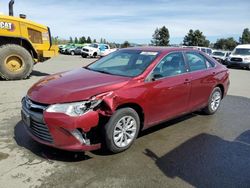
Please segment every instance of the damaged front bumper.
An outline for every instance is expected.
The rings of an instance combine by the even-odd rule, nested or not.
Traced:
[[[25,125],[26,130],[33,139],[42,144],[61,149],[65,150],[74,151],[78,151],[95,150],[100,148],[101,144],[95,140],[93,140],[93,136],[89,137],[89,133],[96,128],[99,123],[99,112],[91,110],[81,116],[73,117],[60,113],[53,113],[47,112],[43,110],[43,106],[39,106],[39,104],[31,105],[27,105],[25,98],[22,101],[22,119]]]

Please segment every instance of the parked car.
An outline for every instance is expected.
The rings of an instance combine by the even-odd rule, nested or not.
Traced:
[[[102,57],[107,55],[117,50],[115,49],[111,49],[109,45],[107,44],[102,44],[94,43],[89,46],[82,48],[82,56],[83,58],[90,57],[95,57],[100,56]]]
[[[245,44],[243,45],[239,45],[235,48],[227,59],[226,61],[226,65],[229,67],[235,67],[246,68],[250,70],[250,44]]]
[[[67,49],[72,48],[76,47],[75,46],[74,44],[68,44],[64,45],[59,48],[59,52],[62,54],[66,54],[67,53]]]
[[[66,54],[69,54],[73,56],[74,55],[81,55],[82,51],[81,53],[83,47],[79,46],[80,47],[74,47],[67,49],[66,50]]]
[[[212,49],[207,47],[193,46],[181,46],[184,48],[189,48],[198,50],[203,52],[209,55],[211,55],[213,51]]]
[[[101,45],[100,54],[99,53],[100,57],[103,57],[108,55],[113,52],[117,51],[119,49],[115,48],[111,49],[109,45],[103,45],[102,47]]]
[[[214,50],[212,54],[211,55],[214,59],[223,64],[225,64],[226,59],[228,58],[231,52],[228,51]]]
[[[191,112],[202,109],[207,114],[213,114],[218,110],[222,99],[226,96],[229,85],[229,73],[227,68],[205,54],[199,51],[190,49],[176,48],[142,47],[140,48],[129,48],[120,50],[98,60],[86,67],[66,72],[51,75],[42,79],[31,87],[26,95],[22,100],[22,118],[25,123],[25,127],[33,139],[43,144],[62,149],[74,151],[93,150],[98,149],[102,146],[106,146],[109,150],[115,153],[123,151],[130,147],[135,140],[139,132],[160,123]]]

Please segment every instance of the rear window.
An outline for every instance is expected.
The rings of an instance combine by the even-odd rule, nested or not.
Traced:
[[[215,63],[213,61],[201,54],[196,52],[187,52],[186,55],[189,66],[191,72],[193,71],[204,70],[208,68],[211,68],[215,66]]]

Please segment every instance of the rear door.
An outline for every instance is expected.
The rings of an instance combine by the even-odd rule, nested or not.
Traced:
[[[212,89],[216,82],[215,75],[216,73],[214,68],[215,64],[210,60],[200,53],[195,51],[191,51],[189,52],[185,52],[185,54],[186,60],[189,66],[189,71],[191,82],[191,89],[188,108],[191,111],[198,109],[207,105],[208,100],[211,93]]]
[[[145,117],[147,117],[146,121],[148,126],[149,126],[174,117],[186,112],[188,107],[188,102],[190,90],[189,74],[187,74],[187,67],[185,63],[183,53],[181,52],[172,52],[164,57],[154,69],[150,75],[149,74],[150,79],[145,85],[147,88],[147,111]]]

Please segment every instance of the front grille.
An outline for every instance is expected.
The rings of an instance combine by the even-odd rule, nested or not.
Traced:
[[[46,124],[45,123],[43,117],[43,112],[47,107],[49,105],[39,103],[31,100],[27,97],[24,97],[22,101],[22,107],[25,112],[29,115],[29,122],[30,122],[28,126],[31,133],[35,136],[43,141],[51,143],[53,143],[53,139]]]
[[[231,61],[240,62],[242,62],[242,58],[231,58]]]
[[[84,48],[83,47],[82,51],[89,52],[89,50]]]
[[[34,135],[40,139],[44,141],[52,143],[53,141],[53,140],[50,134],[48,127],[46,126],[47,125],[39,122],[34,121],[36,120],[31,119],[30,124],[30,129],[33,135]]]

